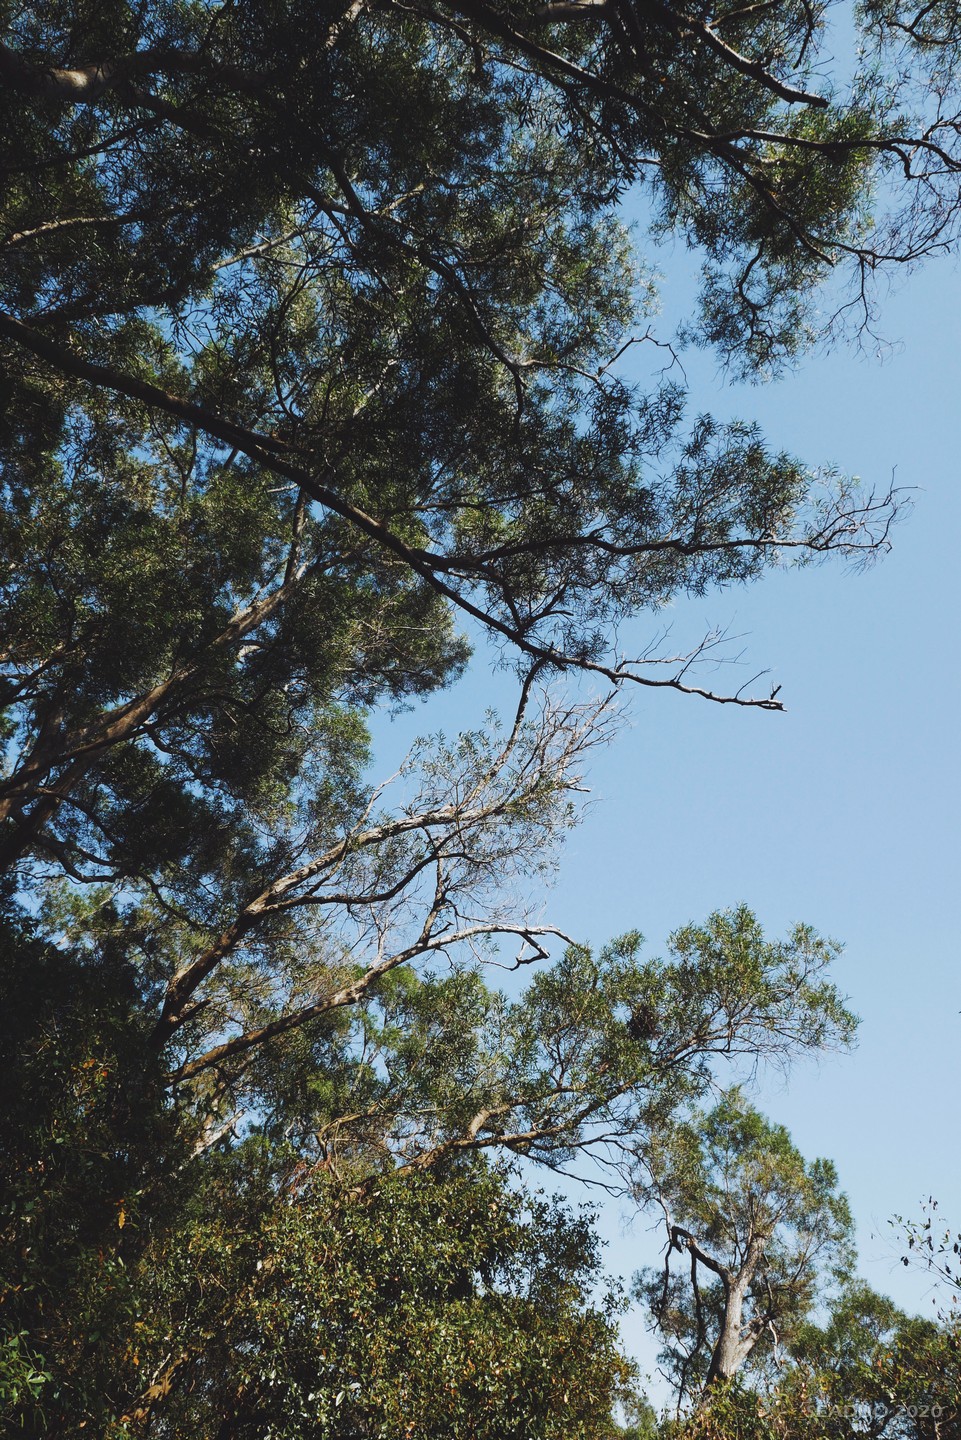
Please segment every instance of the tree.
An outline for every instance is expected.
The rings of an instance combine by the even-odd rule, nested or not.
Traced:
[[[348,1193],[321,1165],[308,1168],[298,1150],[261,1135],[194,1160],[168,1109],[158,1117],[167,1132],[150,1157],[122,1152],[123,1142],[146,1143],[143,1123],[122,1131],[116,1113],[130,1097],[122,1056],[103,1036],[95,1067],[47,1044],[60,1064],[44,1094],[17,1094],[27,1116],[4,1127],[5,1159],[15,1130],[50,1126],[23,1146],[32,1163],[4,1189],[0,1310],[9,1332],[0,1370],[0,1407],[5,1433],[34,1436],[104,1435],[340,1437],[401,1434],[599,1436],[631,1373],[616,1344],[616,1296],[599,1294],[599,1254],[588,1220],[521,1192],[483,1164],[387,1177],[361,1195]],[[80,1056],[91,1039],[80,1031]]]
[[[382,974],[355,1003],[322,1011],[242,1050],[229,1050],[177,1086],[170,1106],[160,1057],[143,1047],[145,1014],[117,915],[103,905],[82,932],[97,961],[64,932],[57,947],[15,935],[3,974],[3,1016],[19,1033],[3,1081],[10,1103],[0,1135],[7,1199],[0,1227],[0,1313],[21,1371],[5,1419],[27,1434],[67,1435],[83,1425],[119,1435],[204,1433],[214,1420],[243,1434],[270,1434],[280,1408],[293,1435],[339,1434],[357,1408],[335,1397],[376,1359],[380,1378],[364,1423],[398,1434],[395,1405],[433,1405],[440,1433],[504,1435],[508,1412],[526,1434],[553,1435],[553,1426],[600,1436],[628,1373],[617,1354],[610,1311],[588,1300],[597,1262],[583,1223],[529,1203],[484,1163],[484,1156],[523,1155],[560,1170],[593,1153],[608,1179],[710,1085],[714,1061],[765,1050],[782,1058],[846,1038],[852,1022],[824,977],[831,950],[805,931],[774,945],[743,911],[679,933],[669,960],[644,960],[634,936],[596,956],[575,947],[513,1001],[489,989],[474,968],[417,976],[409,961]],[[473,1282],[449,1270],[443,1235],[469,1217],[465,1256],[501,1256]],[[476,1387],[466,1348],[486,1356],[489,1431],[477,1432]],[[546,1288],[537,1300],[512,1287],[530,1263]],[[421,1346],[424,1374],[409,1375],[403,1355]],[[656,1033],[637,1034],[641,1014],[657,1014]],[[371,1312],[362,1297],[383,1292],[385,1308]],[[504,1237],[501,1221],[510,1214],[522,1228]],[[570,1266],[570,1290],[557,1289],[564,1265]],[[524,1388],[526,1409],[518,1409],[512,1385]],[[446,1375],[442,1405],[432,1378]],[[398,1348],[397,1307],[406,1315]]]
[[[848,1440],[855,1435],[877,1440],[945,1440],[956,1433],[961,1409],[959,1374],[961,1343],[956,1319],[938,1322],[906,1315],[863,1282],[854,1279],[838,1293],[817,1324],[809,1321],[799,1327],[780,1365],[754,1386],[742,1383],[742,1377],[716,1385],[694,1416],[668,1425],[664,1434],[674,1440],[728,1440],[733,1434],[748,1440]]]
[[[751,19],[737,49],[703,22],[651,13],[642,62],[613,29],[554,14],[530,20],[572,48],[564,61],[496,14],[256,4],[115,4],[3,10],[4,347],[2,656],[5,753],[0,788],[0,867],[12,876],[10,896],[41,896],[44,933],[91,947],[95,913],[132,956],[151,1039],[180,1079],[194,1078],[297,1024],[358,1001],[383,967],[505,930],[536,938],[525,916],[464,914],[458,896],[514,863],[501,818],[524,815],[529,844],[589,741],[588,712],[548,706],[533,735],[524,728],[535,683],[567,669],[694,691],[690,657],[620,662],[609,649],[619,620],[680,593],[751,578],[780,556],[869,555],[885,543],[892,504],[858,499],[845,480],[820,487],[801,463],[770,452],[753,426],[697,419],[686,431],[674,382],[637,395],[611,361],[639,317],[636,268],[613,205],[643,156],[654,159],[665,212],[716,255],[737,253],[756,230],[756,273],[782,276],[758,315],[806,289],[815,265],[805,225],[850,233],[855,181],[876,144],[803,139],[831,185],[781,177],[776,205],[760,176],[772,168],[680,118],[695,100],[754,127],[801,109],[843,123],[831,107],[786,91],[784,42],[804,20]],[[519,714],[502,757],[445,760],[457,798],[428,785],[422,805],[367,823],[365,706],[427,693],[465,663],[464,616],[501,638],[523,669]],[[380,917],[415,911],[430,870],[437,896],[399,946],[319,992],[338,968],[326,946],[326,916],[343,916],[365,954],[377,954]],[[731,204],[699,206],[698,188],[722,178]],[[774,225],[789,195],[798,213]]]
[[[664,1356],[681,1401],[708,1394],[713,1386],[733,1379],[746,1364],[778,1353],[804,1320],[820,1293],[821,1282],[844,1277],[853,1261],[851,1216],[833,1165],[825,1159],[806,1164],[783,1127],[770,1124],[734,1089],[723,1095],[717,1107],[653,1136],[644,1163],[649,1177],[638,1186],[642,1200],[656,1199],[663,1209],[669,1238],[662,1272],[644,1271],[636,1282],[666,1340]],[[672,1256],[683,1256],[688,1275],[672,1275]]]
[[[654,224],[703,248],[707,268],[699,332],[738,365],[766,367],[799,345],[814,284],[849,258],[859,299],[874,263],[908,260],[952,241],[956,216],[951,16],[904,28],[893,10],[867,9],[860,24],[878,47],[844,104],[806,90],[822,20],[805,6],[690,15],[672,7],[332,5],[297,0],[0,4],[2,479],[0,871],[12,1106],[1,1140],[11,1202],[3,1221],[4,1388],[25,1431],[267,1434],[281,1424],[271,1386],[300,1405],[326,1323],[345,1355],[355,1343],[336,1296],[308,1285],[316,1227],[329,1223],[354,1286],[353,1235],[376,1235],[386,1186],[407,1207],[412,1331],[431,1333],[431,1225],[458,1208],[464,1173],[497,1190],[482,1155],[518,1151],[557,1166],[588,1150],[614,1166],[704,1089],[718,1056],[791,1053],[847,1038],[851,1018],[823,975],[832,948],[806,930],[773,947],[743,912],[681,935],[669,963],[642,966],[632,938],[595,957],[576,945],[514,1005],[488,991],[470,967],[516,941],[518,965],[563,939],[537,919],[528,884],[566,824],[608,706],[540,696],[541,684],[568,671],[777,710],[775,696],[717,693],[694,681],[713,639],[670,661],[657,647],[623,659],[618,624],[684,594],[750,580],[778,560],[883,550],[897,503],[771,450],[753,425],[688,417],[671,373],[635,389],[620,357],[656,340],[647,285],[616,210],[627,186],[646,173]],[[421,750],[391,802],[367,784],[366,710],[428,694],[467,662],[466,624],[495,638],[519,672],[519,710],[503,736],[480,731]],[[458,1234],[459,1280],[501,1352],[530,1299],[510,1266],[526,1245],[541,1276],[574,1232],[562,1217],[529,1214],[502,1244],[496,1218]],[[571,1264],[572,1289],[520,1361],[544,1433],[554,1424],[527,1367],[538,1347],[572,1369],[560,1422],[600,1432],[623,1370]],[[296,1411],[302,1433],[381,1423],[341,1386],[320,1419]],[[270,1276],[283,1276],[302,1343],[286,1356],[259,1297],[285,1303]],[[215,1204],[266,1245],[262,1270],[209,1220]],[[894,168],[900,220],[871,231],[870,194]],[[466,1332],[449,1287],[438,1300],[454,1356],[464,1356]],[[585,1399],[577,1327],[589,1331],[600,1387]],[[373,1325],[397,1399],[408,1394],[387,1336]],[[469,1275],[466,1253],[498,1257]]]
[[[672,380],[636,395],[612,358],[646,336],[644,291],[614,204],[626,185],[644,173],[662,228],[677,229],[708,254],[706,331],[748,364],[796,345],[812,282],[848,254],[863,275],[888,251],[866,239],[866,204],[877,166],[907,166],[898,260],[948,242],[954,226],[951,89],[926,91],[943,107],[910,149],[899,105],[869,63],[848,106],[802,92],[787,79],[814,63],[821,21],[804,6],[703,19],[660,5],[633,16],[562,6],[524,16],[473,3],[462,9],[274,4],[132,4],[5,6],[3,11],[4,275],[3,283],[5,530],[5,691],[14,748],[0,799],[8,866],[38,854],[73,874],[137,873],[195,826],[224,851],[238,809],[276,818],[279,787],[342,751],[336,703],[423,692],[452,675],[465,653],[451,626],[469,616],[527,664],[695,691],[689,653],[672,667],[619,659],[611,644],[618,620],[681,593],[749,579],[780,557],[872,553],[885,544],[893,505],[769,450],[753,426],[683,420],[681,391]],[[921,84],[925,55],[950,53],[952,33],[903,35],[890,13],[872,10],[864,19],[870,43],[900,39],[921,58],[905,72]],[[741,689],[724,700],[778,706]],[[137,845],[150,809],[152,845]]]
[[[953,1432],[961,1415],[961,1339],[956,1318],[940,1317],[938,1321],[906,1314],[862,1282],[853,1282],[840,1292],[823,1325],[803,1326],[792,1347],[800,1379],[788,1377],[784,1396],[804,1390],[836,1434],[843,1434],[845,1422],[880,1440],[936,1440]]]
[[[669,1231],[663,1272],[645,1271],[636,1282],[667,1342],[662,1356],[677,1392],[677,1418],[660,1426],[665,1440],[782,1440],[846,1440],[853,1435],[879,1440],[939,1440],[955,1433],[961,1408],[961,1340],[956,1313],[941,1313],[936,1320],[909,1315],[855,1275],[850,1216],[829,1162],[805,1163],[782,1127],[770,1125],[733,1090],[711,1112],[661,1132],[650,1141],[646,1192],[661,1201]],[[671,1272],[673,1255],[682,1254],[690,1269],[687,1277]]]
[[[961,1292],[961,1266],[958,1258],[961,1254],[961,1233],[955,1232],[939,1213],[939,1202],[930,1196],[923,1209],[922,1220],[906,1220],[899,1216],[894,1222],[898,1227],[906,1253],[902,1255],[902,1265],[921,1265],[934,1277],[942,1297],[947,1291],[947,1305],[956,1306]]]

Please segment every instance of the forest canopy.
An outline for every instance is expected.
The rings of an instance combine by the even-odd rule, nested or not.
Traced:
[[[885,550],[900,500],[772,447],[751,420],[720,422],[693,406],[655,323],[654,242],[677,236],[701,264],[701,296],[683,331],[741,374],[769,375],[819,338],[873,325],[876,276],[954,245],[959,217],[959,18],[953,6],[764,4],[676,7],[658,0],[555,3],[63,0],[0,6],[0,728],[1,1169],[0,1414],[21,1435],[272,1437],[612,1435],[633,1381],[588,1219],[536,1192],[535,1172],[590,1168],[646,1205],[674,1204],[674,1250],[720,1257],[705,1196],[681,1195],[671,1158],[703,1141],[709,1094],[755,1064],[851,1044],[856,1022],[830,975],[837,947],[806,924],[772,940],[743,905],[678,930],[659,959],[632,933],[594,951],[538,918],[555,848],[576,818],[591,750],[611,732],[617,693],[669,689],[706,702],[780,710],[777,695],[711,688],[703,674],[714,636],[673,657],[656,645],[624,656],[620,627],[671,602],[832,554],[862,562]],[[479,635],[517,672],[517,712],[418,746],[393,787],[371,784],[370,715],[430,695],[461,673]],[[756,1115],[738,1143],[780,1154],[794,1215],[828,1216],[832,1255],[847,1239],[836,1178]],[[823,1372],[840,1341],[813,1338],[806,1270],[776,1318],[763,1299],[793,1240],[751,1270],[757,1364],[783,1315]],[[724,1310],[717,1292],[679,1298],[667,1334],[696,1339],[692,1375],[709,1352],[701,1321]],[[874,1326],[922,1372],[949,1342],[888,1313]],[[490,962],[533,968],[519,993],[492,984]],[[859,32],[847,72],[829,63],[839,25]],[[668,362],[641,386],[627,361],[645,346]],[[624,222],[626,197],[649,227],[639,238]]]

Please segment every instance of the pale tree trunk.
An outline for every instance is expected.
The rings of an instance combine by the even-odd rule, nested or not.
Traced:
[[[757,1335],[752,1331],[746,1336],[742,1334],[744,1300],[748,1282],[740,1283],[739,1276],[737,1281],[726,1287],[726,1299],[721,1330],[714,1348],[708,1373],[705,1383],[705,1391],[719,1381],[731,1379],[747,1359],[757,1340]]]
[[[743,1264],[735,1276],[721,1274],[726,1297],[721,1329],[713,1351],[705,1386],[705,1393],[717,1382],[731,1379],[746,1361],[757,1343],[763,1328],[755,1319],[745,1328],[743,1320],[744,1304],[748,1291],[763,1257],[767,1240],[766,1236],[756,1235],[751,1238]]]

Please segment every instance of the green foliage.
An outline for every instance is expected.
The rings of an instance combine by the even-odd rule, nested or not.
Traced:
[[[753,374],[773,368],[804,341],[819,281],[849,262],[856,281],[886,256],[906,262],[953,239],[951,85],[938,55],[956,49],[955,20],[940,6],[906,39],[890,5],[866,6],[859,22],[875,49],[854,78],[851,102],[799,90],[818,70],[824,15],[803,2],[687,14],[667,6],[539,9],[472,1],[456,11],[310,0],[73,0],[0,6],[0,839],[2,1260],[0,1402],[22,1435],[274,1437],[373,1435],[609,1435],[626,1380],[586,1221],[519,1195],[483,1157],[508,1151],[545,1163],[661,1164],[665,1145],[707,1146],[699,1184],[732,1146],[760,1195],[782,1197],[788,1230],[823,1214],[845,1227],[830,1169],[805,1167],[782,1134],[730,1103],[709,1123],[691,1118],[725,1060],[775,1060],[851,1040],[855,1022],[826,974],[836,948],[804,927],[775,944],[744,907],[677,933],[666,960],[643,959],[636,935],[594,952],[572,944],[510,1000],[484,984],[481,965],[551,959],[534,892],[575,812],[586,755],[608,733],[607,700],[574,706],[537,685],[566,670],[718,697],[691,683],[693,656],[619,658],[618,624],[680,596],[751,580],[783,560],[882,550],[896,504],[776,451],[751,423],[688,415],[684,390],[667,374],[635,386],[621,360],[655,313],[652,282],[616,207],[640,176],[654,232],[675,234],[701,251],[705,292],[689,331]],[[515,723],[421,745],[387,795],[367,785],[369,708],[404,704],[453,680],[467,660],[466,623],[497,639],[523,676]],[[902,155],[912,75],[926,124],[896,195],[886,181]],[[873,233],[872,197],[890,194],[899,216]],[[790,1301],[803,1313],[812,1279]]]
[[[236,1168],[246,1164],[241,1150],[201,1198],[187,1251],[171,1257],[169,1288],[150,1309],[176,1336],[192,1378],[165,1413],[163,1433],[188,1434],[226,1414],[238,1428],[253,1422],[278,1437],[372,1435],[597,1435],[630,1373],[616,1348],[615,1302],[590,1300],[598,1258],[586,1221],[535,1199],[524,1203],[493,1173],[476,1167],[460,1174],[387,1180],[364,1200],[346,1204],[321,1173],[292,1178],[283,1204],[268,1190],[259,1201],[237,1191]]]
[[[384,1436],[406,1433],[407,1416],[443,1434],[544,1434],[606,1435],[613,1406],[631,1377],[617,1349],[614,1300],[597,1301],[598,1255],[588,1221],[513,1190],[481,1157],[512,1150],[553,1164],[603,1151],[613,1135],[647,1154],[671,1111],[703,1091],[712,1050],[749,1048],[752,1029],[776,1013],[782,947],[768,946],[748,914],[739,917],[766,961],[749,984],[740,953],[739,986],[706,968],[699,1002],[671,963],[641,958],[638,937],[628,937],[596,957],[574,948],[513,1001],[487,988],[474,968],[422,975],[402,965],[384,974],[362,1003],[336,1009],[256,1050],[225,1094],[200,1087],[169,1104],[162,1067],[144,1037],[150,1014],[147,970],[128,961],[129,925],[104,895],[87,909],[64,909],[58,947],[21,930],[8,934],[2,1013],[18,1035],[2,1078],[10,1105],[0,1135],[7,1201],[2,1228],[2,1320],[7,1337],[5,1416],[25,1434],[70,1435],[81,1423],[109,1434],[191,1434],[237,1415],[280,1435],[347,1435],[359,1423]],[[637,1007],[657,983],[665,1026],[640,1034]],[[726,934],[723,917],[714,917],[702,934]],[[146,958],[159,943],[146,932],[138,940]],[[782,1054],[800,1046],[786,1027]]]
[[[695,1415],[661,1427],[664,1440],[850,1440],[861,1435],[876,1440],[936,1440],[955,1434],[961,1415],[959,1380],[961,1337],[956,1324],[937,1324],[900,1315],[890,1302],[856,1285],[834,1310],[824,1331],[810,1330],[798,1346],[796,1360],[782,1367],[768,1387],[753,1390],[737,1380],[718,1385]]]
[[[734,1377],[742,1367],[777,1362],[780,1346],[789,1346],[819,1300],[847,1276],[853,1263],[852,1220],[846,1197],[839,1193],[836,1169],[829,1160],[804,1161],[784,1127],[770,1123],[735,1089],[727,1091],[713,1109],[661,1129],[651,1137],[642,1160],[641,1196],[659,1202],[667,1219],[668,1245],[663,1271],[645,1270],[635,1281],[636,1294],[647,1302],[666,1343],[661,1357],[682,1399],[697,1399],[707,1387]],[[670,1262],[674,1252],[684,1256],[681,1274],[672,1273]]]
[[[825,1413],[831,1434],[841,1434],[844,1419],[859,1429],[883,1437],[921,1437],[950,1434],[961,1416],[961,1337],[956,1318],[938,1322],[906,1315],[863,1283],[855,1282],[842,1291],[823,1325],[805,1327],[795,1340],[794,1351],[800,1376],[817,1409]],[[790,1388],[799,1393],[802,1387],[796,1379]]]
[[[823,16],[800,4],[715,18],[729,39],[666,6],[632,16],[632,41],[606,19],[596,26],[476,4],[463,16],[307,3],[149,4],[0,6],[1,235],[0,538],[10,561],[0,582],[3,726],[12,746],[1,792],[5,865],[42,857],[71,875],[169,878],[186,861],[177,836],[203,832],[203,879],[231,872],[242,891],[261,858],[255,835],[289,842],[290,807],[318,784],[351,786],[362,736],[344,745],[342,705],[421,695],[456,675],[467,649],[455,626],[469,615],[528,665],[583,668],[686,688],[684,661],[673,676],[611,658],[616,622],[677,595],[750,579],[789,556],[872,553],[884,543],[892,510],[772,449],[751,423],[686,418],[681,386],[664,377],[643,394],[612,361],[653,312],[649,267],[632,246],[615,202],[643,174],[657,223],[702,249],[707,278],[700,332],[749,368],[797,348],[817,282],[850,255],[862,277],[878,258],[867,237],[869,195],[907,121],[869,65],[850,104],[783,89],[819,53]],[[953,221],[940,170],[904,180],[912,221],[897,231],[912,254],[947,242]],[[924,142],[946,155],[947,119]]]
[[[141,1301],[136,1284],[140,1234],[178,1206],[185,1190],[179,1170],[188,1155],[177,1116],[166,1096],[161,1069],[144,1045],[145,1018],[133,971],[116,948],[107,946],[95,960],[34,938],[25,925],[1,931],[0,1005],[5,1040],[0,1049],[0,1088],[7,1099],[0,1122],[0,1329],[4,1338],[1,1391],[3,1424],[30,1434],[55,1434],[62,1407],[101,1425],[108,1414],[121,1336],[137,1323]]]
[[[68,1435],[86,1427],[110,1436],[214,1434],[220,1425],[280,1437],[374,1435],[603,1435],[611,1409],[631,1377],[616,1343],[617,1297],[594,1298],[599,1258],[587,1219],[535,1198],[524,1199],[498,1175],[479,1166],[448,1174],[388,1178],[364,1197],[350,1196],[321,1169],[308,1169],[289,1152],[252,1140],[232,1151],[186,1163],[175,1212],[153,1189],[112,1218],[124,1231],[112,1244],[105,1233],[70,1292],[47,1289],[34,1326],[52,1352],[46,1373],[14,1334],[5,1353],[4,1423],[24,1435]]]

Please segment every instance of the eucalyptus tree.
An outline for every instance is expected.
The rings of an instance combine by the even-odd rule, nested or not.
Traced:
[[[807,1164],[782,1126],[771,1124],[734,1089],[727,1092],[711,1111],[660,1129],[645,1149],[638,1195],[662,1206],[668,1238],[662,1271],[647,1270],[638,1277],[637,1290],[647,1301],[666,1342],[663,1356],[682,1402],[707,1396],[716,1384],[732,1380],[744,1366],[777,1355],[829,1289],[845,1280],[853,1265],[852,1218],[832,1163],[822,1159]],[[671,1261],[681,1256],[682,1273],[673,1273]]]
[[[343,1355],[357,1353],[335,1290],[319,1295],[311,1249],[319,1225],[344,1236],[331,1275],[394,1183],[421,1267],[409,1282],[416,1327],[426,1343],[440,1306],[422,1239],[457,1208],[459,1165],[487,1184],[483,1153],[525,1152],[562,1166],[586,1150],[619,1168],[631,1130],[649,1136],[671,1109],[702,1094],[715,1061],[727,1053],[786,1054],[848,1037],[851,1019],[823,975],[831,950],[808,931],[771,948],[745,915],[680,933],[677,955],[662,969],[641,963],[633,940],[596,958],[575,946],[516,1005],[494,996],[470,972],[484,962],[546,954],[562,937],[540,921],[530,884],[570,817],[606,708],[536,698],[540,682],[566,672],[779,709],[775,696],[716,693],[695,682],[698,648],[673,660],[645,648],[619,654],[620,623],[680,595],[756,578],[769,564],[835,552],[869,558],[885,545],[895,503],[770,448],[752,424],[690,417],[673,371],[645,388],[629,381],[624,352],[656,344],[651,284],[617,209],[639,185],[655,229],[697,247],[706,267],[697,335],[756,372],[795,352],[813,329],[817,282],[829,279],[829,310],[850,298],[832,277],[848,270],[866,324],[869,279],[881,262],[905,263],[954,241],[957,161],[952,62],[957,18],[940,7],[905,21],[895,6],[864,7],[858,18],[867,47],[848,91],[823,74],[826,11],[803,4],[691,13],[665,5],[314,4],[314,0],[53,0],[0,4],[0,775],[6,1094],[2,1380],[34,1433],[275,1435],[287,1403],[310,1407],[328,1321]],[[522,686],[515,722],[437,744],[403,775],[395,801],[367,784],[366,712],[448,683],[467,662],[467,624],[500,643]],[[469,1273],[477,1316],[525,1313],[532,1355],[550,1339],[511,1268],[513,1240]],[[316,1411],[296,1410],[293,1434],[377,1433],[353,1390],[328,1375]],[[608,1330],[594,1328],[601,1388],[557,1421],[595,1428],[619,1383]],[[584,1269],[555,1318],[568,1362],[580,1319],[589,1324]],[[275,1394],[280,1350],[262,1287],[303,1328]],[[411,1393],[381,1329],[389,1434]],[[239,1217],[264,1249],[236,1252],[215,1211]],[[542,1276],[565,1225],[528,1230]],[[469,1408],[454,1409],[449,1434],[476,1434]],[[512,1321],[488,1332],[500,1365]]]
[[[141,873],[197,827],[221,871],[239,812],[275,818],[284,786],[347,747],[336,704],[423,692],[453,675],[465,656],[456,629],[468,616],[528,665],[587,670],[649,686],[699,689],[684,656],[672,667],[618,655],[617,621],[678,594],[749,579],[780,558],[838,551],[863,557],[884,545],[892,507],[769,449],[753,426],[684,419],[681,388],[670,380],[636,392],[613,359],[649,337],[649,284],[616,205],[636,180],[659,230],[683,235],[706,259],[702,333],[745,366],[766,365],[802,343],[816,281],[852,265],[858,293],[881,260],[904,262],[952,241],[956,218],[951,16],[938,10],[907,26],[892,7],[866,7],[859,19],[868,53],[849,86],[821,74],[827,11],[804,4],[691,14],[667,5],[430,6],[401,3],[58,3],[0,10],[3,201],[0,327],[4,369],[4,682],[11,745],[0,798],[6,865],[39,855],[73,873]],[[739,694],[716,697],[777,707],[776,700]],[[887,229],[870,217],[891,193]]]
[[[296,946],[290,986],[303,985],[309,1003],[257,986],[258,966],[229,958],[169,1047],[152,1046],[132,947],[161,947],[168,927],[121,914],[108,900],[61,903],[57,945],[4,931],[3,1013],[19,1044],[7,1048],[0,1074],[9,1103],[0,1130],[6,1196],[0,1218],[0,1312],[7,1335],[0,1370],[4,1422],[28,1435],[67,1436],[83,1426],[117,1437],[208,1433],[299,1436],[398,1435],[408,1411],[442,1435],[605,1435],[631,1371],[616,1346],[616,1303],[591,1299],[600,1274],[585,1224],[527,1200],[501,1164],[513,1155],[555,1171],[590,1173],[624,1188],[639,1151],[655,1150],[668,1125],[711,1087],[718,1065],[763,1054],[780,1059],[849,1040],[854,1022],[826,976],[833,949],[804,928],[776,944],[742,911],[678,933],[665,960],[643,958],[635,935],[594,956],[579,946],[540,972],[516,1000],[489,990],[475,967],[441,967],[441,947],[423,946],[438,968],[424,973],[390,945],[390,898],[365,896],[356,908],[379,904],[387,965],[348,969],[333,945],[326,977],[319,949],[308,980]]]
[[[952,238],[950,85],[925,85],[924,55],[950,53],[950,27],[901,37],[918,62],[897,70],[927,96],[927,129],[905,159],[904,85],[884,86],[883,50],[900,32],[888,11],[864,13],[865,36],[881,48],[848,99],[792,82],[813,75],[825,17],[802,6],[701,17],[655,7],[629,22],[598,6],[517,13],[387,5],[108,3],[0,7],[0,165],[4,168],[0,332],[4,366],[0,700],[3,706],[0,859],[16,897],[66,880],[74,918],[94,886],[110,887],[157,1044],[178,1064],[181,1032],[202,1005],[229,1045],[280,1018],[318,1002],[288,956],[302,943],[309,974],[320,918],[374,891],[324,888],[342,863],[415,841],[430,851],[438,820],[407,815],[367,827],[365,706],[410,699],[450,680],[466,662],[465,622],[486,629],[523,670],[522,709],[534,679],[570,670],[778,709],[775,697],[714,694],[695,683],[691,656],[617,655],[618,622],[679,595],[752,578],[776,560],[838,551],[861,558],[884,546],[893,506],[771,450],[752,425],[687,419],[675,380],[635,389],[613,357],[648,334],[649,283],[616,208],[628,185],[643,178],[659,227],[684,235],[705,253],[707,330],[749,365],[791,348],[815,280],[847,255],[860,276],[884,251],[867,215],[871,176],[902,160],[902,261]],[[236,976],[231,999],[211,993],[215,974]],[[544,745],[564,748],[547,716]]]
[[[943,1440],[957,1433],[961,1409],[961,1337],[956,1316],[926,1317],[909,1315],[856,1278],[820,1307],[819,1320],[802,1323],[777,1363],[749,1377],[743,1374],[715,1384],[694,1413],[661,1425],[662,1440],[767,1440],[845,1440],[858,1435],[870,1440]]]

